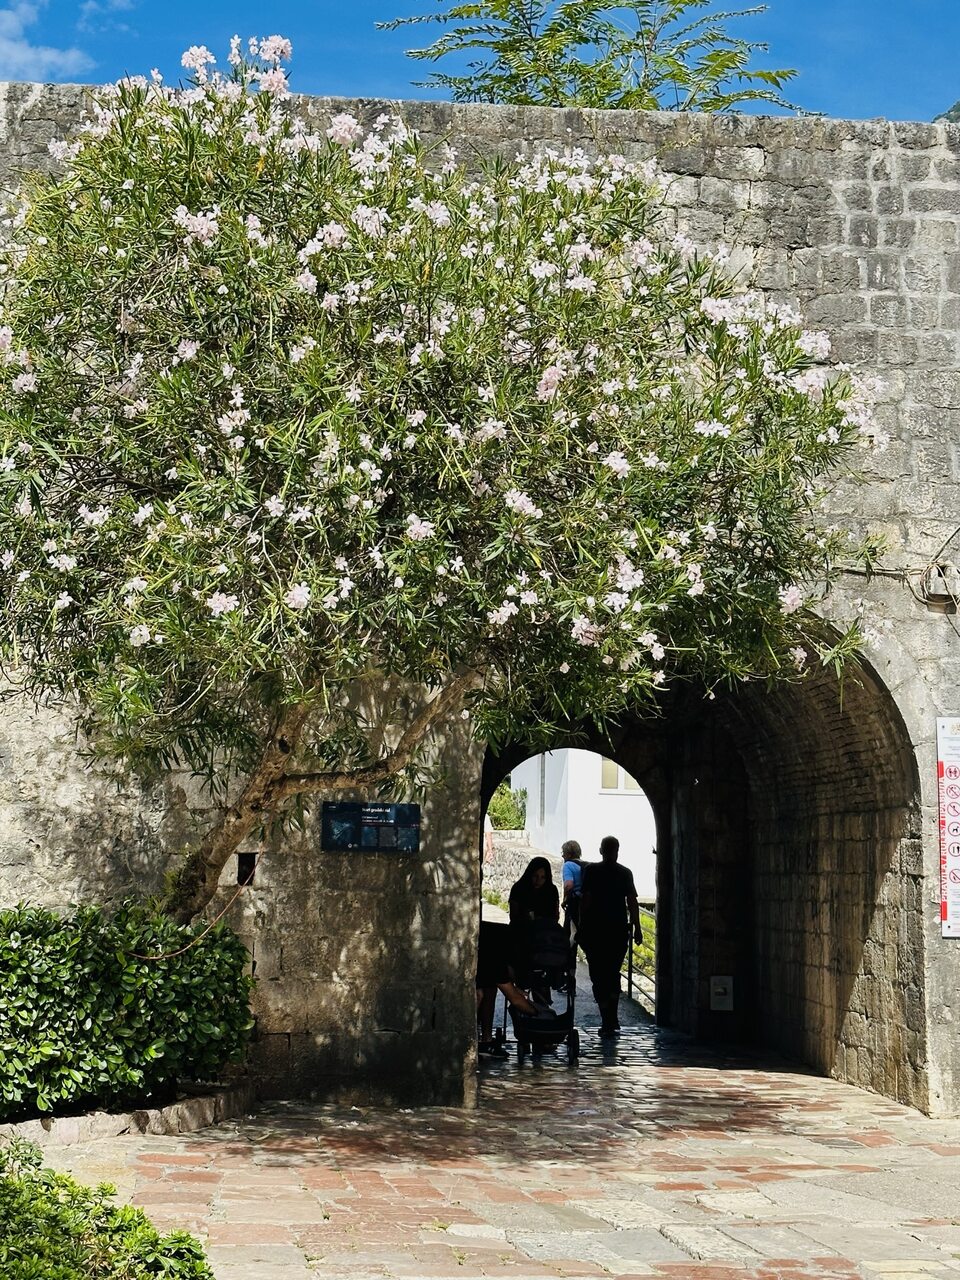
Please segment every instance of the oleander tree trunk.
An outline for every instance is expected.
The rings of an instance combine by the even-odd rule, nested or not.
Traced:
[[[334,796],[364,788],[378,787],[404,771],[427,746],[432,731],[461,708],[465,696],[478,680],[473,674],[456,677],[424,704],[403,731],[395,746],[370,764],[348,771],[296,772],[298,748],[310,717],[310,704],[300,703],[285,708],[276,720],[257,767],[250,773],[234,802],[225,809],[186,858],[164,902],[164,911],[179,923],[188,923],[205,909],[215,894],[225,864],[250,836],[280,814],[297,797]]]

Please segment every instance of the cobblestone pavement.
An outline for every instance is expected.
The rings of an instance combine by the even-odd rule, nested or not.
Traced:
[[[185,1227],[204,1237],[218,1280],[393,1280],[405,1277],[619,1280],[817,1280],[822,1277],[909,1280],[960,1275],[960,1121],[934,1121],[870,1094],[793,1070],[729,1059],[638,1022],[608,1051],[588,1032],[580,1066],[569,1068],[562,1053],[519,1068],[513,1060],[484,1069],[481,1108],[472,1113],[438,1109],[410,1112],[273,1105],[245,1121],[178,1138],[141,1136],[61,1150],[56,1161],[87,1181],[109,1180],[164,1228]]]

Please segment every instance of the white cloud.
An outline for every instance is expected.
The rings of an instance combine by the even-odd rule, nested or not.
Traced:
[[[116,21],[112,15],[122,12],[128,12],[134,8],[135,0],[83,0],[79,8],[78,30],[87,32],[118,31],[129,31],[128,24]]]
[[[61,48],[32,43],[27,30],[36,23],[39,15],[39,6],[26,0],[18,1],[0,10],[0,80],[61,80],[84,73],[94,66],[93,60],[82,50],[75,47]]]

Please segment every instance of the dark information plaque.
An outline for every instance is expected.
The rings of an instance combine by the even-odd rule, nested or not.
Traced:
[[[370,851],[419,852],[421,812],[418,804],[361,803],[324,802],[322,808],[321,831],[321,848],[326,851]]]

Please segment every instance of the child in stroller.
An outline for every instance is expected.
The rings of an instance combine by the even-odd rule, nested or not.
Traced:
[[[537,1013],[528,1014],[511,1005],[510,1011],[517,1041],[518,1063],[529,1053],[536,1053],[566,1043],[570,1063],[578,1059],[580,1046],[579,1033],[574,1024],[576,987],[575,956],[563,925],[547,920],[535,921],[530,938],[529,968],[524,981],[529,985]],[[552,992],[565,997],[565,1007],[560,1010],[553,1008]]]

